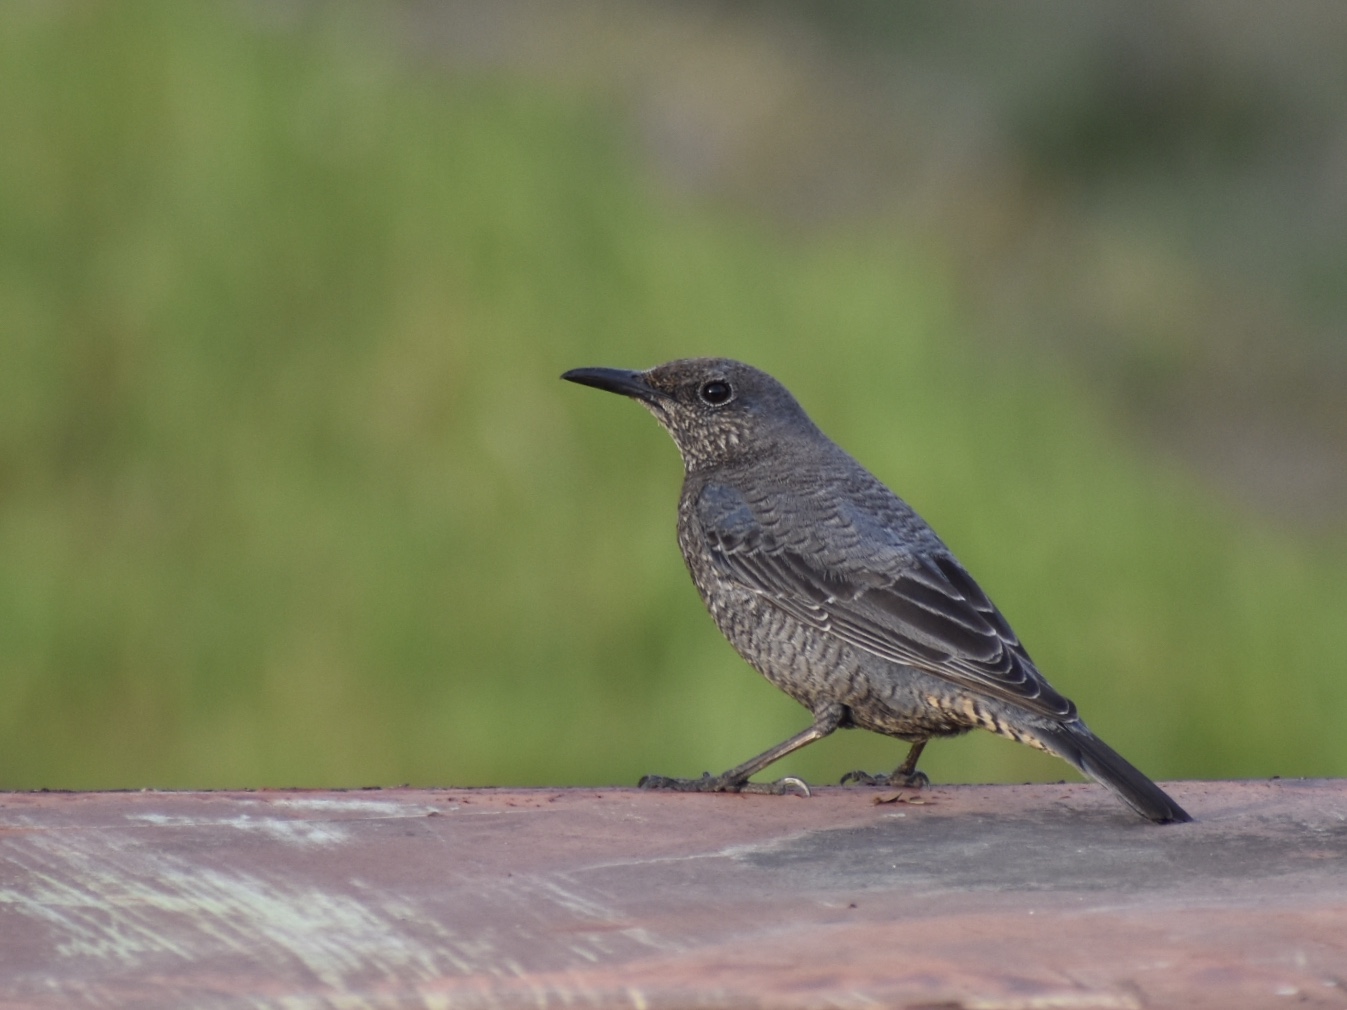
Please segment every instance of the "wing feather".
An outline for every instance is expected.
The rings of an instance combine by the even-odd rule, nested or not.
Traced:
[[[796,549],[788,549],[757,522],[748,530],[742,498],[728,525],[716,522],[722,508],[698,508],[698,518],[720,574],[763,596],[799,620],[884,659],[917,668],[972,690],[987,693],[1056,719],[1074,717],[1075,707],[1044,680],[1007,622],[968,573],[946,552],[906,556],[904,564],[888,564],[885,571],[854,565],[827,567]],[[727,489],[719,489],[709,504],[725,501]]]

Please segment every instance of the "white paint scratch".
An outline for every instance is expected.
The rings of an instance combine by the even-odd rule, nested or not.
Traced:
[[[28,872],[23,887],[0,888],[0,902],[51,927],[60,957],[93,959],[126,968],[140,967],[151,957],[165,955],[186,960],[237,953],[279,968],[299,963],[324,985],[340,988],[356,972],[375,976],[432,979],[444,973],[433,950],[409,936],[374,905],[347,896],[235,870],[223,870],[144,848],[130,838],[46,835],[24,855],[9,852],[10,861]]]
[[[345,830],[328,822],[285,819],[276,817],[258,817],[246,814],[229,817],[216,817],[147,813],[127,815],[127,820],[141,822],[163,827],[226,829],[262,834],[275,841],[304,846],[321,846],[336,845],[347,841],[349,836]]]
[[[372,818],[403,817],[421,817],[427,814],[438,812],[438,808],[424,804],[348,797],[283,797],[268,801],[268,805],[279,808],[328,813],[357,813]]]

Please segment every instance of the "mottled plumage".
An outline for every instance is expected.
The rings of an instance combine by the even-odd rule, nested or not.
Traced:
[[[592,368],[570,371],[562,378],[629,396],[643,404],[672,435],[686,466],[678,517],[678,540],[693,580],[718,627],[750,665],[814,714],[809,729],[720,776],[689,780],[647,776],[647,787],[711,791],[787,788],[747,783],[765,765],[843,726],[857,726],[913,742],[908,758],[885,782],[914,785],[926,779],[914,766],[925,741],[980,727],[1056,754],[1108,787],[1142,815],[1159,822],[1190,819],[1167,795],[1090,732],[1072,704],[1046,682],[1005,619],[934,532],[912,509],[819,430],[783,385],[758,369],[726,359],[690,359],[639,372]]]

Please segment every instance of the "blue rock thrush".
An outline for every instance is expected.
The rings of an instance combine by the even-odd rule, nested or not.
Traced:
[[[1112,791],[1139,814],[1156,822],[1190,821],[1184,809],[1089,730],[1073,704],[1050,686],[1002,615],[924,519],[818,429],[787,389],[769,375],[733,360],[707,358],[675,361],[644,371],[586,368],[569,371],[562,378],[631,397],[648,409],[674,439],[686,467],[677,523],[679,545],[696,586],[719,629],[754,669],[813,713],[812,726],[720,776],[685,779],[646,776],[641,786],[674,790],[783,792],[806,787],[795,778],[764,785],[748,781],[766,766],[839,728],[860,727],[912,743],[904,762],[888,777],[852,772],[842,780],[917,787],[927,782],[915,763],[928,740],[982,728],[1059,756]]]

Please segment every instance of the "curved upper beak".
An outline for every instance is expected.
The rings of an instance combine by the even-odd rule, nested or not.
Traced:
[[[648,384],[643,372],[599,367],[573,369],[563,374],[562,379],[631,397],[653,403],[665,397],[664,393]]]

